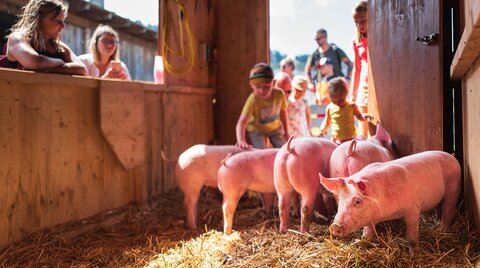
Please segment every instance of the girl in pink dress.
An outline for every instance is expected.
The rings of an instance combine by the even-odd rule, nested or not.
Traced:
[[[289,119],[289,130],[291,135],[295,135],[296,137],[303,136],[311,136],[311,117],[309,107],[306,100],[304,99],[305,93],[308,89],[308,81],[307,77],[298,75],[293,78],[291,85],[292,85],[290,94],[288,97],[288,106],[287,111]]]
[[[368,114],[368,59],[367,50],[368,46],[367,31],[367,1],[361,1],[353,8],[353,17],[357,30],[357,35],[353,42],[353,47],[355,56],[354,65],[354,70],[352,80],[352,101],[355,102],[362,114]],[[368,134],[368,121],[359,122],[359,135],[362,135],[366,138]]]

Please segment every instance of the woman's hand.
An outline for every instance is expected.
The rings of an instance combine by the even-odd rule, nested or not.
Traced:
[[[126,73],[123,69],[119,71],[115,71],[111,68],[109,68],[102,77],[103,78],[107,78],[120,79],[124,80],[128,78],[128,77]]]

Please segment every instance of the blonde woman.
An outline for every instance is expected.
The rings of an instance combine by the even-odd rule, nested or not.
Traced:
[[[90,53],[79,56],[79,58],[85,65],[87,69],[87,75],[96,77],[121,79],[126,80],[131,80],[128,68],[119,58],[119,35],[113,28],[107,25],[100,24],[93,33],[89,47]]]
[[[367,1],[359,1],[353,10],[353,19],[357,30],[357,34],[353,42],[354,55],[355,55],[353,76],[351,86],[352,84],[352,101],[356,103],[361,113],[368,113],[368,57],[367,53],[368,45],[368,40],[367,33],[368,27],[367,16],[368,18],[367,9]],[[359,134],[366,138],[368,135],[368,122],[364,121],[359,123]]]
[[[86,74],[85,66],[80,62],[70,48],[60,40],[61,33],[64,28],[68,10],[68,4],[61,0],[30,0],[27,5],[23,8],[23,13],[17,23],[12,27],[11,32],[8,37],[7,43],[4,49],[4,55],[0,61],[0,67],[35,70],[43,72],[48,72],[84,75]]]

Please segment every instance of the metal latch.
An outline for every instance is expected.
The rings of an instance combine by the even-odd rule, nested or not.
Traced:
[[[422,42],[426,45],[430,45],[438,41],[438,37],[439,35],[438,33],[434,33],[432,34],[426,35],[422,37],[416,37],[415,41]]]

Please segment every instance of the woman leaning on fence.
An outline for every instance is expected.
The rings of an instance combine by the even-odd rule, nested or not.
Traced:
[[[86,71],[85,66],[78,60],[76,56],[68,46],[60,40],[61,33],[65,26],[65,20],[67,16],[68,4],[61,0],[30,0],[27,5],[23,8],[23,12],[17,23],[12,27],[11,32],[8,37],[7,43],[3,50],[3,55],[0,59],[0,67],[34,70],[42,72],[47,72],[69,74],[85,75]]]

